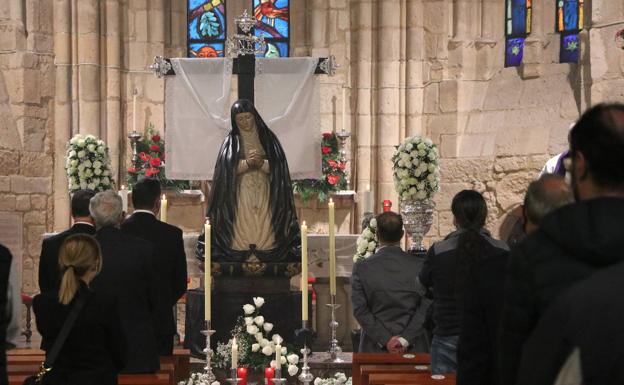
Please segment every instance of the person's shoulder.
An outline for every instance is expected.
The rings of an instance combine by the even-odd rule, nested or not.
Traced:
[[[47,245],[58,243],[62,243],[66,238],[73,234],[71,230],[71,228],[68,229],[63,231],[59,233],[52,235],[48,237],[43,240],[42,244]]]
[[[443,239],[439,241],[433,243],[430,249],[434,255],[438,255],[449,252],[453,251],[457,248],[458,240],[457,232],[452,232]]]
[[[1,243],[0,245],[0,257],[3,258],[7,258],[10,260],[12,259],[12,255],[9,249],[3,245]]]
[[[157,221],[159,230],[165,234],[169,236],[182,237],[183,233],[183,231],[178,227],[174,225],[165,222],[159,221]]]
[[[51,311],[49,310],[55,308],[62,306],[59,304],[58,299],[57,293],[47,292],[45,293],[41,293],[35,296],[32,301],[32,305],[34,310],[37,314],[38,317],[42,314],[47,314]]]

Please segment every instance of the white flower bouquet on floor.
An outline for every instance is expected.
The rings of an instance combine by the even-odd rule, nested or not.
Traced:
[[[395,186],[397,192],[401,200],[428,200],[432,198],[435,193],[439,191],[440,174],[439,157],[438,150],[431,140],[422,138],[418,136],[408,138],[399,146],[392,158],[393,164],[393,171]]]
[[[65,168],[67,172],[69,193],[82,189],[89,189],[97,191],[104,191],[114,187],[110,169],[110,162],[107,145],[103,141],[92,135],[86,135],[76,134],[70,141],[67,147]]]
[[[345,374],[341,372],[337,372],[333,377],[325,378],[319,378],[317,377],[314,381],[314,385],[352,385],[352,377],[347,378]]]
[[[245,304],[242,309],[245,316],[239,317],[237,322],[231,333],[238,345],[238,367],[247,367],[253,369],[263,369],[269,366],[275,368],[279,366],[282,370],[282,377],[288,375],[293,376],[298,373],[299,356],[292,351],[292,346],[285,344],[281,336],[273,331],[273,324],[267,321],[260,313],[260,309],[266,301],[261,297],[253,297],[254,304]],[[217,368],[228,369],[231,365],[232,339],[226,343],[218,343],[213,361]],[[281,359],[279,363],[275,362],[277,345],[281,346]]]
[[[375,218],[372,218],[369,223],[367,227],[363,230],[362,234],[358,238],[356,244],[357,249],[353,259],[355,263],[361,260],[365,260],[373,254],[377,248],[378,244],[378,240],[376,235],[377,227],[377,223]]]

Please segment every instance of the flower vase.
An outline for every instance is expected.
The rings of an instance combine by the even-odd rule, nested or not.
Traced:
[[[409,249],[409,253],[422,253],[426,251],[423,242],[423,238],[430,229],[433,222],[433,214],[435,206],[434,202],[430,200],[425,200],[409,199],[407,200],[401,200],[400,207],[400,211],[402,216],[405,229],[411,238],[411,245]]]

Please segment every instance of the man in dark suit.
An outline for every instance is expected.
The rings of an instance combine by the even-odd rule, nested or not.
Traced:
[[[116,298],[123,331],[127,341],[126,366],[123,373],[152,373],[159,369],[159,359],[155,331],[155,313],[158,308],[157,277],[153,263],[155,251],[151,243],[123,233],[118,227],[122,218],[122,199],[114,192],[109,190],[95,195],[90,201],[90,211],[97,228],[96,238],[99,242],[102,252],[102,270],[90,285],[94,290],[112,295]]]
[[[176,332],[176,324],[173,307],[185,292],[187,283],[187,270],[182,231],[177,227],[158,220],[156,216],[160,209],[160,197],[161,190],[159,180],[145,178],[134,185],[132,192],[132,201],[135,210],[131,216],[125,220],[121,227],[123,232],[130,234],[151,242],[156,248],[156,258],[155,265],[158,276],[158,284],[159,308],[156,315],[157,323],[156,331],[160,355],[171,355],[173,351],[173,337]]]
[[[428,352],[427,338],[423,325],[427,309],[431,302],[419,290],[416,280],[424,262],[418,257],[404,252],[400,247],[399,243],[403,235],[403,223],[400,215],[393,212],[386,212],[377,216],[377,234],[380,245],[376,253],[366,260],[358,262],[354,265],[351,279],[352,289],[351,299],[355,317],[362,328],[359,352],[382,352],[401,353],[407,351]]]
[[[70,229],[43,240],[39,269],[39,285],[41,293],[48,292],[58,292],[61,278],[59,270],[58,253],[62,243],[70,235],[82,233],[91,235],[95,234],[95,227],[89,212],[89,204],[90,200],[96,193],[92,190],[78,190],[72,195],[71,202],[71,212],[74,224]]]

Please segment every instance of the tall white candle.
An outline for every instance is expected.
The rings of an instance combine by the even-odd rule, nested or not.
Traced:
[[[335,234],[335,205],[331,197],[328,204],[329,218],[329,269],[330,291],[330,295],[336,295],[336,257]]]
[[[343,85],[342,91],[342,129],[345,130],[346,130],[347,123],[346,116],[346,104],[347,106],[346,97],[346,86]]]
[[[374,212],[374,208],[372,202],[372,194],[370,189],[370,185],[367,185],[366,189],[363,193],[362,195],[363,195],[362,199],[363,207],[365,213],[368,212],[372,213]]]
[[[164,195],[163,193],[161,201],[160,214],[160,220],[163,222],[167,222],[167,208],[168,204],[165,193]]]
[[[282,364],[281,363],[281,351],[282,347],[281,344],[277,344],[275,348],[276,353],[275,356],[277,368],[281,368]]]
[[[135,88],[133,92],[133,131],[136,132],[137,110],[137,96],[138,92],[136,88]]]
[[[238,367],[238,345],[236,341],[236,338],[234,338],[233,341],[231,355],[232,360],[231,361],[231,368],[233,369],[237,369]]]
[[[211,320],[211,288],[212,284],[211,275],[211,223],[207,219],[205,225],[205,259],[204,263],[205,283],[205,320]]]
[[[307,238],[307,226],[305,220],[301,226],[301,271],[301,282],[302,304],[302,320],[307,321],[308,319],[308,271]]]
[[[121,197],[122,201],[122,211],[127,214],[128,210],[128,195],[129,191],[126,189],[125,185],[122,185],[120,190],[118,191],[118,195]]]

